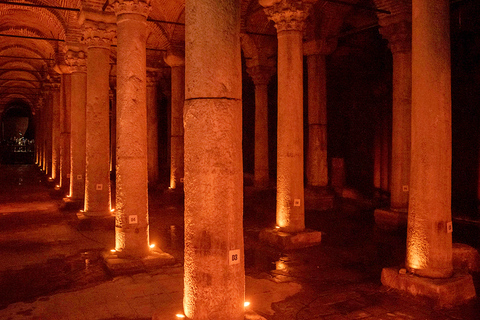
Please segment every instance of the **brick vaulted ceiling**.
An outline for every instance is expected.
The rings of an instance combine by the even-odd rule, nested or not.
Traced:
[[[107,11],[114,11],[106,0],[1,0],[0,8],[0,112],[13,101],[21,100],[34,110],[40,106],[39,100],[46,83],[54,81],[56,77],[53,67],[63,61],[63,56],[69,46],[79,46],[82,42],[82,29],[78,22],[79,10],[86,7]],[[362,6],[374,8],[375,4],[372,0],[358,0],[328,1],[318,0],[315,5],[308,20],[304,39],[327,38],[332,39],[346,28],[356,28],[377,23],[377,17],[374,11],[359,8]],[[163,55],[165,50],[171,46],[184,46],[184,8],[185,4],[183,0],[151,0],[152,9],[148,21],[149,34],[147,45],[148,68],[163,68]],[[260,63],[265,59],[275,60],[276,50],[276,32],[272,22],[268,20],[258,0],[242,0],[242,49],[245,58]],[[397,1],[380,1],[383,9],[388,9],[389,2]],[[115,49],[112,45],[112,65],[115,64]],[[337,2],[356,3],[357,7],[339,3]]]

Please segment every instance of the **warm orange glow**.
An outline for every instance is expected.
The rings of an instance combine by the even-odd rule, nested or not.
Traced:
[[[277,225],[277,226],[274,227],[277,229],[279,229],[281,227]]]
[[[284,261],[280,260],[275,262],[276,266],[276,270],[287,270],[287,266]]]
[[[151,245],[148,247],[153,248],[155,247],[155,244],[149,244]]]
[[[250,306],[251,303],[247,301],[244,302],[244,307],[246,307]]]
[[[109,250],[113,253],[115,253],[117,251],[114,249]]]
[[[111,211],[109,212],[115,212],[115,209],[113,208],[109,210]]]
[[[185,315],[181,314],[176,314],[176,317],[179,318],[185,318]]]

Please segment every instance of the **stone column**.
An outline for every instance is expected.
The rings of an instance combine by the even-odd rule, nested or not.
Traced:
[[[170,50],[165,57],[165,61],[171,68],[171,121],[170,144],[171,155],[170,170],[170,189],[182,189],[184,174],[184,139],[183,116],[183,111],[185,99],[185,71],[184,54],[177,50]]]
[[[424,277],[435,278],[446,278],[452,276],[452,235],[451,206],[451,171],[452,151],[451,120],[451,81],[449,11],[449,1],[441,0],[433,2],[428,0],[413,0],[412,5],[414,11],[412,25],[412,97],[411,120],[411,166],[409,207],[407,237],[406,267],[411,272]]]
[[[61,127],[60,140],[61,143],[60,148],[60,179],[59,183],[60,187],[65,193],[68,191],[70,183],[70,146],[71,124],[71,77],[70,73],[63,73],[62,75],[63,101],[60,112]]]
[[[184,310],[187,318],[197,320],[243,320],[245,283],[243,233],[243,177],[242,154],[242,81],[240,35],[240,1],[220,0],[187,0],[185,6],[185,41],[186,45],[185,60],[185,107],[184,112],[185,134],[185,245]]]
[[[147,36],[146,19],[150,10],[149,1],[119,0],[121,1],[112,1],[117,20],[117,88],[116,111],[116,218],[115,226],[116,234],[116,251],[119,256],[147,256],[149,252],[148,192],[147,145],[147,116],[146,93],[146,42]]]
[[[50,178],[56,183],[58,183],[60,179],[59,177],[60,167],[60,132],[61,127],[60,122],[61,96],[60,88],[62,83],[56,83],[53,85],[52,98],[52,131],[51,142],[52,146],[51,165],[51,171]]]
[[[147,103],[147,131],[148,153],[147,157],[148,167],[148,181],[150,186],[154,186],[158,184],[159,180],[158,141],[158,115],[157,92],[157,80],[155,74],[152,72],[147,72],[146,105]]]
[[[278,45],[278,60],[277,64],[278,84],[278,115],[277,138],[277,225],[283,230],[289,232],[297,232],[305,230],[304,211],[304,193],[303,120],[303,44],[302,40],[305,20],[312,3],[306,1],[280,0],[266,0],[260,2],[270,20],[274,20],[277,31]]]
[[[269,147],[268,140],[268,84],[275,71],[275,68],[265,66],[257,65],[246,69],[255,84],[255,139],[254,162],[254,186],[258,188],[265,188],[269,186],[269,155],[268,151]]]
[[[45,111],[45,135],[44,139],[45,143],[44,154],[44,163],[43,170],[47,177],[50,177],[51,173],[52,165],[52,111],[53,113],[52,94],[53,88],[52,84],[48,84],[46,89],[45,106],[44,105]]]
[[[307,158],[307,182],[309,186],[318,187],[326,187],[328,184],[328,169],[327,146],[327,109],[326,68],[326,55],[330,54],[336,46],[336,41],[332,42],[322,39],[308,42],[304,44],[304,54],[307,55],[308,77],[308,114],[309,134]]]
[[[66,61],[70,65],[72,73],[71,76],[71,125],[70,176],[70,190],[69,195],[71,200],[77,202],[83,202],[85,193],[85,147],[86,125],[86,87],[87,81],[86,58],[84,51],[70,51],[67,52]]]
[[[395,211],[407,212],[408,205],[410,166],[410,140],[411,96],[412,79],[411,58],[411,26],[410,17],[397,21],[392,22],[386,20],[381,21],[382,27],[380,31],[385,38],[388,39],[393,58],[393,94],[392,117],[392,148],[390,180],[390,198],[391,203],[390,208]]]
[[[390,186],[389,182],[390,180],[389,176],[390,172],[389,173],[390,165],[390,144],[391,138],[389,124],[390,119],[387,115],[383,115],[381,122],[381,151],[380,149],[381,155],[381,179],[380,184],[382,191],[386,192],[390,192]]]
[[[378,123],[375,128],[374,139],[373,155],[374,161],[374,175],[373,179],[374,187],[376,191],[381,189],[381,141],[380,126]]]
[[[84,214],[88,217],[110,216],[110,183],[109,160],[109,100],[110,44],[115,32],[115,17],[97,12],[84,11],[80,14],[80,22],[84,28],[84,37],[87,48],[87,62],[86,131],[85,198]]]

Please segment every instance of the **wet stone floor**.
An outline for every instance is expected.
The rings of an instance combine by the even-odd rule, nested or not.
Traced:
[[[183,199],[181,195],[158,188],[151,190],[149,199],[151,240],[176,258],[179,263],[171,267],[139,274],[114,277],[106,270],[100,252],[113,248],[114,228],[96,227],[80,224],[73,210],[60,209],[63,204],[60,196],[35,166],[0,166],[0,319],[153,319],[175,319],[175,313],[181,312],[183,280]],[[405,255],[405,231],[384,231],[375,227],[372,206],[339,199],[333,209],[321,211],[306,211],[306,227],[322,231],[322,244],[315,247],[283,252],[258,242],[258,233],[262,228],[274,226],[275,216],[275,191],[271,190],[259,192],[246,188],[244,208],[246,299],[250,301],[252,310],[269,320],[334,319],[480,319],[480,299],[476,298],[463,305],[449,308],[438,308],[428,299],[415,297],[383,287],[380,282],[380,273],[383,267],[402,265]],[[469,226],[461,240],[476,247],[480,238],[478,230]],[[480,274],[473,274],[476,290],[480,292]],[[454,230],[463,231],[461,225]]]

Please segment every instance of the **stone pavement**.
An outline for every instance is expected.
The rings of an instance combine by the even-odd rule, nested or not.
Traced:
[[[23,166],[0,166],[0,310],[0,319],[104,319],[176,319],[175,314],[182,311],[183,269],[183,233],[182,196],[161,190],[152,190],[150,197],[150,213],[151,237],[162,249],[174,255],[179,263],[155,271],[114,277],[105,271],[100,252],[112,248],[114,237],[113,229],[80,225],[74,213],[60,210],[61,201],[36,168]],[[245,228],[246,300],[251,302],[250,309],[269,320],[336,319],[480,319],[480,302],[478,297],[463,305],[441,309],[425,298],[414,297],[381,287],[380,272],[383,267],[403,264],[405,250],[405,236],[403,232],[387,232],[374,228],[373,209],[353,202],[338,202],[331,211],[307,211],[307,227],[323,231],[322,244],[316,247],[282,252],[259,243],[258,234],[261,229],[273,225],[275,194],[272,190],[260,192],[247,188],[245,194]],[[474,275],[477,293],[480,289],[479,273]],[[468,237],[478,237],[478,232]],[[469,245],[477,245],[476,239]]]

